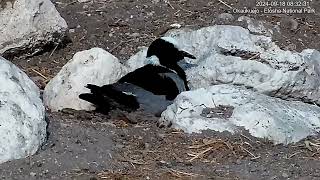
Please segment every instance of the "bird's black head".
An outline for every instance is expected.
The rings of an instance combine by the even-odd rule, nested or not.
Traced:
[[[179,46],[177,42],[173,38],[169,37],[162,37],[152,42],[148,49],[147,54],[147,58],[154,64],[159,64],[166,67],[167,68],[175,71],[180,77],[184,82],[187,91],[189,88],[187,84],[187,79],[186,75],[184,71],[178,64],[178,62],[182,60],[186,57],[193,59],[197,59],[194,56],[185,51],[179,49]]]
[[[159,60],[160,64],[164,66],[170,66],[170,64],[175,64],[186,57],[193,59],[195,59],[195,57],[189,53],[185,51],[179,49],[178,44],[173,38],[169,37],[161,37],[163,38],[159,38],[152,42],[148,49],[147,54],[147,58],[152,56],[156,56]]]

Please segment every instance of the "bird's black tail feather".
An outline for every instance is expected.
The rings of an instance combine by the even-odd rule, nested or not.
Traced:
[[[87,84],[86,88],[90,89],[91,93],[87,93],[81,94],[80,93],[79,98],[89,102],[95,105],[97,109],[95,110],[105,113],[109,112],[112,109],[119,109],[124,110],[129,112],[135,110],[139,108],[139,104],[136,99],[134,95],[129,95],[117,89],[117,87],[112,84],[111,85],[107,85],[100,87],[95,85],[89,84]]]
[[[96,105],[101,105],[105,103],[103,100],[104,99],[99,96],[96,95],[98,94],[86,93],[82,93],[84,94],[80,94],[79,97],[81,99],[89,102]]]
[[[96,107],[96,111],[97,111],[104,114],[108,114],[108,113],[110,110],[110,104],[107,100],[106,102],[103,97],[96,94],[88,93],[82,93],[84,94],[80,94],[79,97],[81,99],[89,102],[95,105]]]

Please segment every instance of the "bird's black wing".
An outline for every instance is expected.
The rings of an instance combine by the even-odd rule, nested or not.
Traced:
[[[117,82],[122,83],[130,83],[140,87],[146,90],[151,92],[156,95],[165,95],[169,101],[175,98],[180,92],[175,81],[169,76],[165,76],[165,74],[169,74],[170,73],[175,74],[174,72],[167,68],[161,66],[157,66],[151,65],[148,64],[129,73],[123,77]]]

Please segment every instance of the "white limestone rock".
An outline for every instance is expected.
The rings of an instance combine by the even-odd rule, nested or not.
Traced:
[[[0,4],[0,35],[1,33],[0,42],[0,54],[13,54],[21,52],[29,52],[30,54],[35,53],[41,50],[43,46],[49,43],[54,43],[58,42],[63,38],[65,33],[67,29],[67,24],[55,8],[53,4],[50,0],[3,0]]]
[[[175,38],[181,48],[189,52],[197,57],[197,59],[187,59],[185,61],[194,65],[187,68],[186,72],[190,88],[193,89],[219,84],[229,84],[240,85],[261,93],[283,99],[296,100],[320,105],[320,85],[319,81],[320,77],[320,55],[319,51],[311,49],[305,49],[300,53],[292,51],[286,51],[281,49],[272,41],[271,37],[250,34],[248,30],[238,26],[222,25],[217,25],[193,31],[189,29],[180,29],[171,31],[165,36],[170,36]],[[136,54],[128,60],[128,66],[132,67],[130,71],[144,64],[143,59],[145,60],[146,48]]]
[[[271,28],[267,28],[265,23],[246,16],[240,16],[237,20],[241,22],[245,22],[249,31],[253,33],[256,33],[261,35],[272,36],[273,34],[273,30]]]
[[[10,160],[26,157],[34,154],[46,139],[46,132],[45,109],[40,98],[40,90],[30,78],[21,70],[10,62],[1,57],[0,58],[0,135],[0,163]]]
[[[131,72],[145,65],[146,65],[147,62],[145,61],[147,60],[146,57],[148,48],[146,47],[142,47],[140,51],[129,58],[130,59],[126,61],[125,64],[128,68],[128,72]]]
[[[248,30],[237,26],[222,25],[203,28],[195,31],[185,30],[173,31],[167,35],[175,37],[182,47],[196,56],[197,60],[192,60],[188,59],[189,63],[193,63],[196,67],[188,68],[186,72],[191,89],[196,89],[202,87],[206,87],[217,84],[231,84],[240,85],[268,95],[286,99],[300,100],[304,102],[320,104],[320,95],[319,70],[320,54],[317,50],[305,49],[301,53],[281,50],[275,43],[273,43],[270,37],[250,34]]]
[[[160,120],[160,124],[165,125],[172,124],[174,128],[181,129],[189,133],[195,132],[199,133],[203,130],[209,129],[221,132],[226,131],[234,133],[242,130],[242,128],[249,131],[251,135],[261,138],[266,138],[276,143],[282,143],[286,144],[296,142],[310,135],[314,135],[320,131],[320,107],[296,101],[287,101],[271,97],[248,90],[244,88],[231,85],[216,85],[208,88],[202,88],[192,91],[181,93],[175,100],[174,104],[170,105],[167,110],[163,112]]]
[[[79,52],[74,55],[73,59],[63,66],[61,70],[47,85],[44,91],[44,102],[47,107],[52,111],[57,111],[61,110],[65,108],[69,108],[77,110],[93,110],[93,106],[86,101],[81,100],[78,96],[82,93],[89,92],[89,90],[85,87],[88,83],[97,85],[101,85],[110,84],[115,82],[127,73],[127,68],[119,62],[119,60],[111,54],[104,50],[100,48],[92,48],[92,49]]]

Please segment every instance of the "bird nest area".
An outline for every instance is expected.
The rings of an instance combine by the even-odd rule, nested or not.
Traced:
[[[125,143],[120,148],[119,153],[115,158],[119,164],[126,164],[126,168],[120,170],[117,169],[100,172],[97,176],[103,179],[137,179],[147,178],[166,179],[205,179],[209,178],[218,179],[244,179],[243,174],[239,172],[237,174],[233,171],[235,167],[239,166],[242,172],[244,166],[250,166],[253,164],[266,166],[272,171],[277,169],[271,165],[280,162],[282,158],[291,165],[298,159],[303,159],[314,160],[319,159],[319,140],[307,140],[285,149],[282,145],[275,145],[265,140],[252,137],[245,132],[235,136],[228,133],[222,133],[206,132],[202,135],[187,135],[181,131],[169,129],[159,130],[147,123],[136,125],[134,130],[130,128],[131,125],[125,126],[130,129],[128,132],[129,136],[121,135],[115,141]]]
[[[244,131],[235,134],[206,131],[200,134],[189,134],[169,128],[158,128],[156,124],[158,119],[150,115],[139,112],[128,114],[113,112],[107,116],[92,112],[66,110],[56,113],[47,111],[48,121],[48,138],[44,146],[34,155],[24,159],[7,162],[0,165],[0,178],[9,179],[186,179],[318,179],[320,175],[320,135],[288,146],[273,144],[263,139],[254,138]],[[140,46],[148,46],[153,40],[179,24],[183,27],[194,29],[216,24],[246,25],[235,21],[222,21],[217,19],[219,14],[227,12],[232,13],[232,8],[251,7],[256,7],[256,0],[196,0],[160,0],[138,0],[132,1],[110,0],[52,0],[56,7],[68,24],[69,28],[68,36],[72,41],[67,44],[59,44],[36,56],[24,57],[13,57],[7,58],[26,72],[36,83],[43,90],[45,86],[73,56],[76,52],[96,47],[100,47],[108,51],[123,61],[138,51]],[[249,15],[270,25],[276,25],[280,22],[284,22],[279,27],[281,33],[274,33],[272,38],[281,48],[300,51],[306,48],[312,48],[319,49],[320,25],[320,19],[318,14],[303,15],[295,14],[289,15],[263,14]],[[221,114],[227,118],[232,114],[233,108],[220,106],[213,109],[207,109],[209,114],[220,117]],[[245,54],[236,51],[236,55],[246,60],[259,60],[259,54]],[[320,1],[312,1],[311,6],[315,8],[320,7]],[[298,23],[297,27],[290,26],[292,21]],[[233,14],[235,20],[243,14]]]

